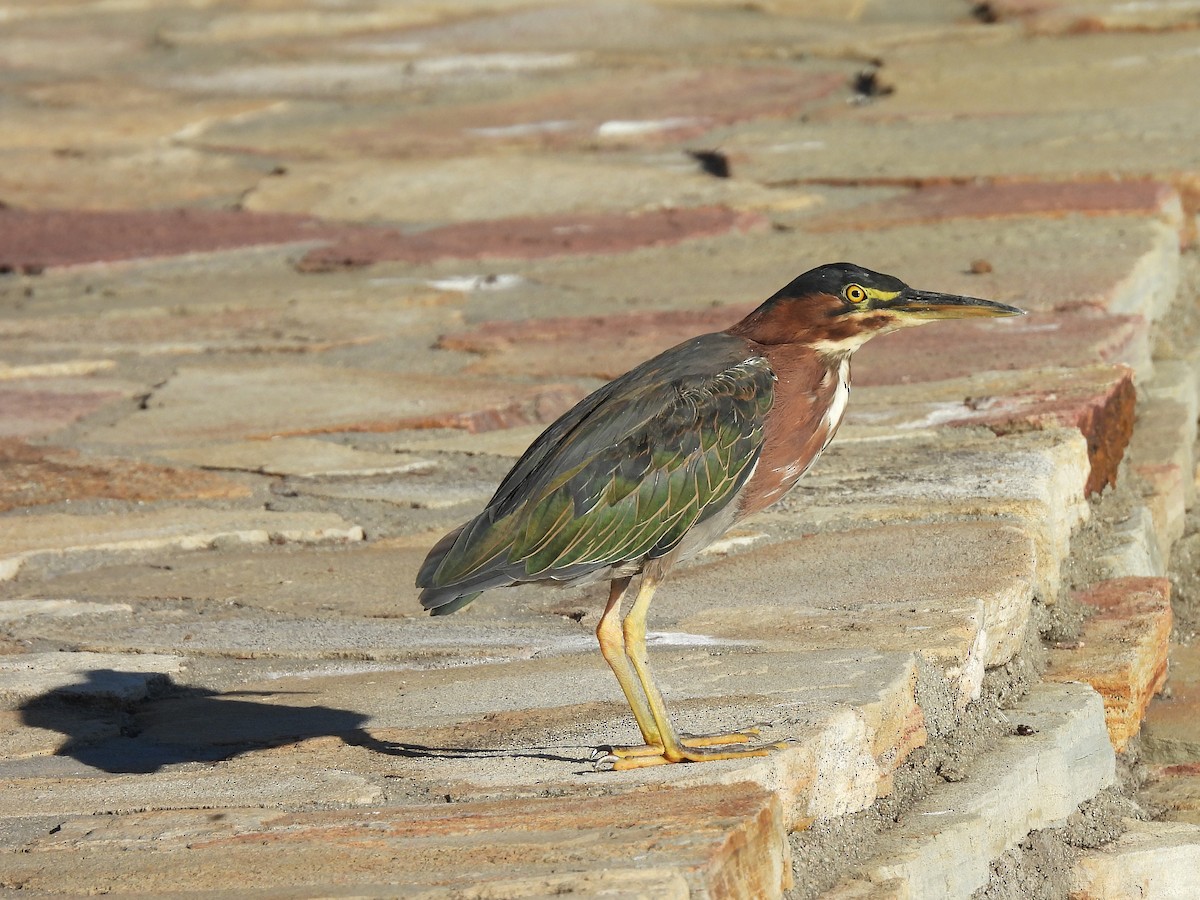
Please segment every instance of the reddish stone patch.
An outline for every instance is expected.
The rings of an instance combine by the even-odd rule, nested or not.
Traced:
[[[124,395],[113,391],[64,392],[49,390],[27,390],[0,388],[0,436],[31,436],[47,434],[61,427],[74,423]]]
[[[112,499],[126,501],[147,501],[194,499],[227,499],[248,496],[251,491],[242,485],[208,472],[147,465],[129,461],[112,459],[80,461],[75,451],[35,447],[17,440],[0,440],[0,511],[55,503],[68,500]]]
[[[1169,765],[1161,767],[1157,770],[1157,774],[1169,776],[1200,776],[1200,762]]]
[[[718,206],[658,210],[639,214],[615,213],[529,217],[462,223],[415,233],[386,229],[358,229],[350,231],[331,246],[314,249],[299,262],[298,269],[310,272],[365,265],[384,260],[425,263],[444,258],[478,259],[495,258],[528,259],[561,255],[617,253],[645,247],[669,245],[695,238],[714,236],[766,226],[768,220],[762,214],[737,211]]]
[[[1045,373],[1038,387],[999,397],[972,397],[966,403],[974,412],[947,423],[953,425],[983,425],[999,435],[1049,427],[1075,427],[1082,433],[1087,441],[1091,469],[1085,490],[1089,495],[1116,483],[1117,470],[1133,432],[1136,396],[1132,381],[1132,371],[1126,365]]]
[[[1095,611],[1084,624],[1082,639],[1077,649],[1052,651],[1047,677],[1056,681],[1083,681],[1092,685],[1103,697],[1110,740],[1119,752],[1140,729],[1142,719],[1152,697],[1162,689],[1167,673],[1168,642],[1172,621],[1169,579],[1130,577],[1106,581],[1074,596]]]
[[[1180,198],[1173,186],[1149,180],[1114,181],[945,183],[924,184],[904,195],[809,221],[805,227],[813,232],[860,230],[937,222],[957,218],[985,219],[1028,216],[1060,217],[1072,214],[1097,215],[1160,214]]]
[[[286,243],[333,237],[345,229],[321,223],[307,216],[196,209],[107,211],[58,210],[21,210],[0,208],[0,270],[35,273],[45,268],[223,250],[247,246]]]
[[[185,209],[158,211],[25,211],[0,208],[0,271],[36,273],[46,268],[217,251],[252,246],[321,240],[333,243],[308,253],[297,266],[300,271],[324,271],[388,260],[422,263],[442,258],[537,258],[557,255],[622,252],[641,247],[668,245],[691,239],[765,227],[768,219],[760,214],[711,206],[660,210],[638,214],[602,214],[520,218],[459,224],[418,232],[331,223],[300,215]]]

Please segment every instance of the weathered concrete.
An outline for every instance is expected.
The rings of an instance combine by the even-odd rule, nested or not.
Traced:
[[[1130,820],[1128,831],[1119,838],[1114,847],[1084,855],[1077,861],[1073,874],[1071,900],[1118,900],[1137,897],[1147,900],[1185,900],[1195,895],[1196,886],[1195,874],[1200,870],[1200,826],[1178,823],[1147,823]]]
[[[883,884],[899,878],[913,897],[966,897],[988,882],[988,861],[1019,842],[1029,831],[1061,824],[1078,805],[1114,781],[1114,755],[1106,734],[1101,699],[1089,688],[1075,684],[1037,688],[1009,714],[1013,722],[1030,730],[1005,739],[998,749],[980,759],[970,780],[944,786],[916,806],[905,823],[885,840],[879,860],[865,867],[869,880]]]

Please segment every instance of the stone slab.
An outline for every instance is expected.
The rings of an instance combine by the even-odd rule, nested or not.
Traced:
[[[0,363],[0,382],[38,378],[50,378],[84,376],[110,371],[116,368],[117,362],[111,359],[76,359],[56,362],[38,363],[22,365],[10,365],[6,363]],[[27,334],[27,329],[22,326],[21,331]]]
[[[387,261],[427,263],[448,259],[481,260],[505,259],[522,260],[567,255],[606,255],[674,244],[684,241],[766,229],[768,221],[762,214],[713,205],[682,208],[668,208],[628,213],[584,213],[502,218],[489,221],[471,221],[413,232],[381,228],[353,230],[329,245],[311,250],[296,264],[301,272],[320,272]]]
[[[283,492],[331,499],[382,502],[407,510],[420,509],[454,509],[462,506],[459,517],[464,519],[477,513],[493,494],[498,483],[497,479],[484,479],[468,474],[464,477],[452,470],[438,472],[431,477],[422,475],[414,477],[381,477],[331,480],[327,479],[290,479],[278,489]]]
[[[389,893],[425,898],[476,896],[530,897],[551,894],[684,897],[779,898],[790,880],[787,846],[776,800],[767,792],[744,784],[722,788],[625,791],[610,797],[533,799],[416,806],[362,808],[347,812],[275,812],[234,807],[216,818],[196,813],[147,813],[109,817],[101,824],[82,817],[68,817],[54,834],[0,855],[5,881],[22,881],[26,889],[75,894],[113,889],[171,893],[182,881],[194,890],[340,894],[334,885],[353,886],[357,895]]]
[[[357,449],[325,440],[298,437],[222,444],[166,450],[160,454],[164,457],[208,469],[243,471],[300,478],[352,476],[358,478],[384,475],[395,476],[432,473],[438,466],[433,461],[405,453],[382,453]]]
[[[181,17],[172,21],[163,38],[187,46],[221,45],[231,40],[270,39],[336,36],[380,29],[393,29],[439,22],[443,14],[436,5],[420,3],[380,9],[368,8],[301,10],[275,7],[268,3],[249,2],[233,9],[200,19]],[[464,13],[503,10],[513,4],[513,0],[487,0],[483,3],[470,2],[463,7]]]
[[[256,510],[165,509],[131,512],[120,515],[72,515],[56,513],[0,519],[0,580],[13,577],[25,562],[32,559],[48,561],[72,554],[143,551],[167,547],[192,550],[210,548],[217,544],[266,544],[274,542],[299,542],[308,543],[356,541],[364,539],[362,529],[332,513],[275,513]]]
[[[32,385],[16,387],[0,387],[0,438],[39,438],[53,433],[77,422],[113,403],[128,396],[121,390],[104,390],[99,387],[68,389]]]
[[[923,385],[918,398],[908,386],[880,386],[858,392],[847,416],[848,424],[887,426],[901,430],[935,426],[985,427],[1000,435],[1033,429],[1064,427],[1077,428],[1087,441],[1090,471],[1084,491],[1090,495],[1116,484],[1117,471],[1133,433],[1136,397],[1131,370],[1123,366],[1093,366],[1073,369],[1028,369],[1018,372],[984,374]]]
[[[401,431],[388,444],[398,451],[429,454],[440,452],[498,456],[516,461],[540,434],[546,429],[544,425],[521,426],[472,434],[458,429],[428,429]]]
[[[1195,644],[1185,645],[1175,644],[1170,647],[1170,696],[1161,698],[1150,704],[1147,710],[1143,736],[1144,753],[1147,761],[1160,765],[1188,765],[1200,763],[1200,734],[1197,735],[1196,724],[1200,719],[1200,649]]]
[[[470,17],[433,23],[393,33],[384,32],[370,36],[365,45],[379,53],[402,52],[414,42],[438,52],[456,51],[551,50],[569,46],[593,51],[654,53],[686,47],[690,50],[710,49],[745,40],[763,40],[785,29],[790,35],[803,32],[776,16],[763,16],[750,11],[741,15],[729,15],[716,4],[635,3],[583,0],[565,6],[508,8],[484,17]],[[714,21],[724,24],[728,29],[719,35],[714,32]]]
[[[1194,502],[1196,494],[1194,480],[1198,401],[1195,373],[1189,363],[1181,360],[1165,360],[1158,368],[1155,379],[1145,389],[1139,406],[1136,438],[1130,447],[1135,469],[1151,486],[1146,502],[1153,518],[1159,553],[1168,559],[1171,547],[1183,534],[1185,509]]]
[[[428,427],[457,427],[473,431],[550,421],[584,395],[584,390],[566,385],[529,386],[484,379],[296,364],[264,366],[226,365],[218,369],[184,367],[148,399],[145,409],[109,425],[91,429],[86,438],[96,444],[139,444],[143,446],[177,446],[191,443],[308,436],[337,431],[382,431]]]
[[[300,163],[289,166],[287,177],[263,180],[244,200],[247,210],[313,215],[327,219],[364,222],[467,222],[585,212],[720,206],[768,209],[778,197],[759,185],[727,179],[715,179],[681,163],[677,172],[657,166],[629,162],[598,165],[593,157],[514,155],[479,155],[441,159]]]
[[[970,219],[876,230],[799,234],[806,217],[816,211],[806,206],[796,216],[785,217],[776,210],[770,217],[780,227],[769,232],[723,238],[716,246],[708,242],[661,249],[661,255],[632,255],[618,272],[602,259],[547,261],[527,270],[530,279],[592,301],[578,312],[592,314],[608,309],[623,311],[637,302],[651,309],[760,302],[800,273],[823,262],[848,258],[877,271],[892,273],[916,287],[988,298],[1016,305],[1036,315],[1045,313],[1112,314],[1158,320],[1175,300],[1180,278],[1180,231],[1158,219],[1128,216],[1012,219],[1001,224]],[[936,335],[962,324],[945,322],[916,331]],[[990,322],[996,331],[1018,327],[1013,319]],[[973,262],[983,258],[993,267],[990,272],[973,271]],[[623,301],[614,309],[612,291]],[[809,194],[814,188],[806,183],[798,188]]]
[[[249,496],[250,488],[211,473],[151,465],[120,458],[99,458],[82,456],[76,452],[38,447],[19,441],[0,439],[0,463],[7,476],[0,482],[0,511],[39,506],[63,502],[83,502],[100,498],[130,502],[205,500],[230,500]]]
[[[1162,690],[1167,678],[1168,644],[1172,623],[1169,580],[1165,578],[1138,578],[1130,577],[1101,582],[1075,596],[1092,613],[1084,622],[1079,646],[1072,649],[1052,649],[1046,677],[1054,681],[1071,681],[1088,683],[1104,697],[1106,723],[1114,747],[1119,753],[1139,731],[1151,699]]]
[[[989,219],[1020,218],[1034,216],[1062,217],[1070,215],[1140,215],[1158,217],[1177,226],[1182,226],[1183,211],[1179,194],[1171,185],[1150,180],[1128,181],[1013,181],[921,184],[905,193],[805,221],[804,227],[813,230],[834,230],[887,228],[902,224],[931,223],[962,218]]]
[[[1081,310],[1037,313],[1015,320],[973,322],[965,321],[937,323],[937,327],[908,329],[874,340],[868,349],[855,357],[853,374],[855,385],[879,385],[949,380],[989,371],[1025,371],[1050,368],[1083,369],[1102,363],[1127,366],[1134,371],[1135,382],[1153,374],[1146,322],[1139,316],[1097,315]]]
[[[1007,715],[1015,723],[1033,728],[1033,734],[1005,737],[997,749],[978,759],[968,780],[942,785],[927,798],[918,802],[898,828],[881,840],[882,853],[863,869],[873,883],[901,879],[913,897],[967,897],[987,883],[992,859],[1019,843],[1029,831],[1062,825],[1078,805],[1114,782],[1115,757],[1105,729],[1102,703],[1099,696],[1087,686],[1062,684],[1038,686]]]
[[[1136,506],[1128,517],[1116,523],[1109,531],[1103,552],[1098,553],[1092,561],[1101,577],[1105,579],[1132,577],[1157,578],[1167,575],[1167,566],[1163,557],[1153,515],[1147,506]]]
[[[1035,565],[1033,538],[1016,528],[982,521],[939,525],[896,525],[812,535],[803,539],[760,544],[724,559],[693,566],[675,575],[659,592],[654,612],[679,630],[729,639],[751,640],[817,649],[865,647],[918,652],[940,666],[963,704],[978,698],[984,669],[1007,662],[1021,648],[1030,612]]]
[[[0,210],[0,246],[4,247],[0,265],[14,271],[31,271],[109,261],[216,251],[258,244],[304,243],[322,240],[334,231],[308,216],[182,209],[166,211]]]
[[[94,616],[115,613],[130,613],[133,607],[126,603],[100,603],[63,599],[32,600],[6,599],[0,602],[0,622],[15,622],[34,617],[73,618],[79,616]]]
[[[283,745],[294,751],[339,760],[338,767],[387,772],[409,795],[434,799],[449,794],[460,799],[609,791],[618,786],[757,784],[777,794],[789,828],[863,809],[892,788],[892,773],[925,738],[923,714],[916,701],[917,664],[911,654],[864,650],[796,652],[681,634],[652,635],[650,659],[679,728],[690,733],[709,733],[765,719],[764,740],[791,740],[789,746],[767,757],[637,770],[636,774],[596,771],[590,760],[594,748],[634,740],[637,732],[624,700],[589,635],[575,653],[452,667],[324,670],[293,663],[265,679],[240,683],[241,696],[161,701],[140,714],[142,746],[181,741],[198,758],[206,758],[205,747],[254,754],[260,747]],[[214,716],[228,724],[214,729]]]
[[[1100,110],[1071,110],[1055,114],[1039,108],[1013,111],[1003,117],[1007,127],[997,130],[995,117],[981,115],[901,117],[887,123],[888,141],[876,141],[880,125],[878,121],[829,120],[792,125],[748,123],[708,133],[700,143],[720,146],[731,157],[741,176],[775,185],[807,185],[820,182],[850,184],[983,179],[1010,180],[1093,179],[1113,174],[1123,177],[1158,177],[1185,186],[1186,175],[1195,163],[1190,148],[1178,145],[1183,99],[1172,93],[1161,102],[1138,107],[1116,106]],[[1127,152],[1131,142],[1139,149],[1134,155]]]
[[[416,571],[436,536],[425,531],[415,536],[340,543],[222,545],[219,555],[182,551],[169,547],[132,559],[118,555],[93,561],[85,570],[57,572],[52,588],[40,578],[0,583],[0,602],[87,602],[107,605],[132,604],[142,611],[148,606],[176,610],[182,597],[202,608],[227,608],[232,602],[239,611],[259,611],[292,618],[358,617],[368,619],[424,617],[411,586]]]
[[[157,809],[216,809],[249,805],[279,808],[311,807],[321,803],[361,806],[377,802],[383,795],[381,788],[358,775],[327,769],[281,772],[278,766],[245,764],[236,761],[223,767],[149,773],[109,777],[12,777],[11,771],[6,779],[6,815],[10,817],[42,816],[86,816],[98,813],[111,815]]]
[[[199,356],[221,353],[250,355],[265,353],[317,354],[336,349],[360,347],[398,338],[412,340],[422,314],[437,319],[436,312],[414,310],[412,301],[433,305],[429,290],[410,285],[406,291],[394,283],[385,289],[366,283],[344,292],[341,285],[320,285],[284,269],[284,253],[247,253],[240,267],[231,255],[175,260],[150,264],[164,266],[153,279],[133,279],[109,268],[59,273],[54,286],[61,295],[83,290],[84,299],[74,299],[72,313],[10,319],[0,323],[0,351],[17,358],[30,353],[76,357],[72,362],[40,362],[20,367],[47,378],[54,368],[88,363],[77,358],[88,355],[144,358]],[[200,285],[217,270],[238,302],[207,294]]]
[[[888,55],[886,77],[902,87],[877,104],[867,104],[857,110],[830,110],[830,115],[862,122],[903,120],[929,123],[932,116],[956,114],[983,122],[999,117],[1007,119],[1032,111],[1063,114],[1116,110],[1139,114],[1148,120],[1155,113],[1172,112],[1181,98],[1172,87],[1200,76],[1200,63],[1194,55],[1193,36],[1183,31],[1160,34],[1092,34],[1087,42],[1053,40],[1039,37],[1020,39],[1019,32],[996,30],[992,40],[913,43],[893,48]],[[956,71],[962,78],[946,78],[946,71]],[[1091,134],[1093,145],[1108,143]],[[1120,128],[1110,126],[1107,137]],[[1191,6],[1195,0],[1185,0],[1183,6]]]
[[[760,514],[758,521],[812,531],[849,529],[863,524],[936,519],[1009,518],[1035,540],[1034,592],[1046,603],[1058,597],[1060,568],[1069,553],[1070,535],[1089,515],[1083,492],[1090,469],[1085,439],[1075,430],[1033,431],[999,437],[967,430],[915,431],[903,437],[876,434],[848,423],[806,477],[772,508]]]
[[[154,685],[166,683],[168,676],[179,673],[187,667],[185,657],[167,654],[113,654],[82,652],[60,652],[56,653],[36,653],[0,657],[0,698],[5,706],[10,708],[53,693],[57,697],[107,702],[115,705],[143,699]]]
[[[94,106],[64,128],[64,112],[60,107],[41,116],[15,115],[6,116],[6,124],[31,136],[25,142],[36,146],[12,148],[11,139],[5,141],[5,168],[0,174],[0,196],[14,207],[60,217],[64,208],[103,214],[129,206],[131,196],[151,207],[166,208],[195,204],[232,205],[271,171],[270,161],[213,154],[178,145],[106,144],[110,128],[124,128],[127,132],[144,127],[145,120],[152,119],[152,126],[161,130],[168,112],[161,106],[152,112],[136,105],[146,101],[140,97],[132,99],[131,109],[119,111],[96,97],[89,100]],[[204,113],[189,103],[185,112],[194,125],[204,120]],[[26,265],[39,265],[40,253],[28,258]],[[99,146],[93,146],[93,133],[100,138]],[[226,106],[223,110],[234,116],[240,114]],[[66,247],[59,248],[62,253],[70,255]],[[57,139],[57,146],[44,146]],[[179,106],[176,97],[167,100]],[[257,100],[255,107],[267,105]]]
[[[428,618],[359,619],[346,616],[331,616],[315,629],[311,619],[280,615],[185,615],[176,610],[160,612],[145,608],[142,603],[136,616],[126,615],[102,628],[92,621],[58,617],[27,623],[22,631],[30,637],[63,642],[97,653],[175,652],[191,656],[236,659],[256,659],[386,661],[413,668],[457,666],[509,659],[526,659],[591,649],[595,638],[567,619],[508,624],[468,624],[455,629],[440,628]]]
[[[1151,766],[1149,776],[1137,795],[1139,803],[1145,808],[1153,810],[1155,820],[1183,822],[1200,826],[1200,761],[1173,765]]]
[[[209,123],[192,145],[266,155],[310,156],[319,147],[321,158],[437,158],[502,150],[514,147],[547,150],[677,146],[718,126],[758,119],[786,118],[839,96],[850,96],[847,82],[853,67],[836,60],[814,58],[787,65],[671,65],[658,58],[652,65],[582,67],[567,78],[507,78],[507,91],[468,92],[424,79],[425,104],[377,105],[356,111],[343,103],[315,107],[311,101]],[[279,85],[281,95],[294,94],[304,81],[320,81],[319,100],[337,63],[313,60],[304,63],[228,72],[255,93],[269,87],[272,76],[297,86]],[[374,60],[341,66],[347,76],[367,88],[370,81],[394,95],[397,70],[420,68],[421,61]],[[478,71],[464,73],[467,79],[495,78],[486,63],[548,58],[546,53],[473,54]],[[561,47],[551,56],[570,64]]]
[[[193,73],[173,77],[169,85],[184,92],[204,94],[214,92],[239,95],[292,96],[318,95],[333,96],[376,94],[401,86],[411,88],[417,86],[434,87],[440,76],[457,76],[461,80],[485,80],[490,76],[573,68],[580,58],[573,53],[512,53],[409,60],[380,59],[338,60],[305,59],[288,61],[237,64],[205,73]]]
[[[124,717],[121,709],[115,707],[107,710],[98,710],[86,717],[80,717],[69,735],[51,727],[45,727],[29,722],[24,710],[16,709],[0,709],[0,758],[10,762],[36,757],[53,756],[74,745],[96,743],[119,737],[122,730]]]
[[[1141,3],[1135,6],[1111,0],[1043,0],[1034,4],[1021,0],[989,0],[987,12],[997,20],[1018,22],[1032,34],[1070,34],[1111,30],[1116,31],[1128,30],[1149,31],[1157,29],[1187,28],[1193,24],[1200,9],[1200,5],[1191,0],[1180,2],[1155,2]]]
[[[1200,826],[1184,823],[1148,822],[1126,819],[1127,830],[1110,846],[1083,854],[1076,862],[1071,874],[1071,900],[1100,900],[1104,898],[1144,898],[1148,900],[1187,900],[1195,895],[1196,886],[1195,873],[1200,871]]]

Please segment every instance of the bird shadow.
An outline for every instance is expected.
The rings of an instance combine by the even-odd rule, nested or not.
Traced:
[[[280,695],[289,692],[218,691],[176,683],[168,676],[100,669],[84,673],[84,681],[53,689],[30,699],[18,707],[24,726],[59,732],[67,737],[55,755],[70,757],[87,766],[113,774],[149,774],[180,763],[224,761],[251,752],[287,746],[314,738],[328,737],[381,754],[405,758],[472,759],[521,756],[578,763],[580,758],[556,755],[551,748],[486,749],[463,747],[438,747],[377,738],[364,728],[369,716],[354,711],[326,706],[267,703],[249,698]]]

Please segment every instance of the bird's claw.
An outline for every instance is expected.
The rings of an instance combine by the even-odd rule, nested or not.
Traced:
[[[620,758],[611,753],[604,753],[602,750],[598,749],[593,752],[590,760],[593,766],[593,770],[598,772],[607,771],[612,771]]]

